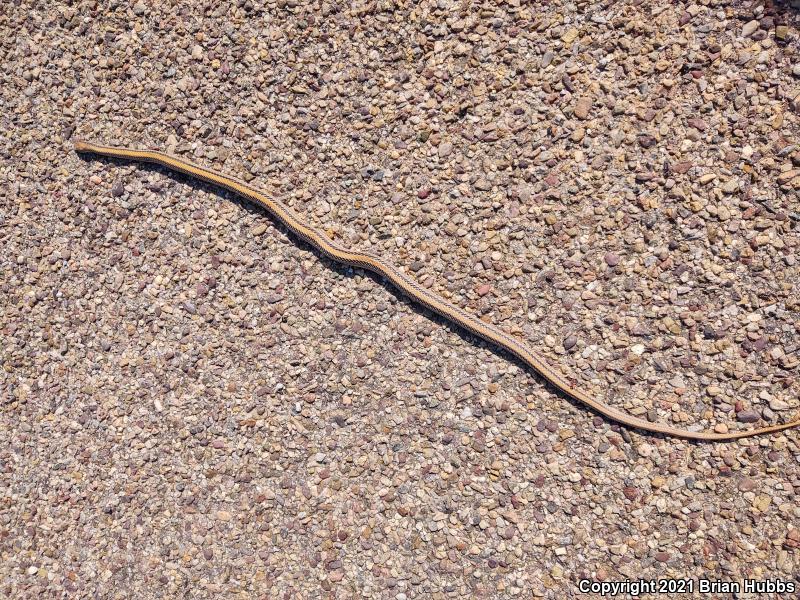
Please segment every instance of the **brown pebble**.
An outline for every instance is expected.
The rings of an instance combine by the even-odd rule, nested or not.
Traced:
[[[623,489],[623,493],[625,497],[629,500],[634,501],[639,495],[639,491],[637,488],[630,486],[625,486]]]
[[[686,121],[690,126],[700,131],[705,131],[708,126],[706,122],[702,119],[698,118],[691,118]]]
[[[746,491],[750,491],[754,490],[757,486],[756,482],[752,478],[748,477],[743,477],[739,482],[738,487],[739,491],[745,492]]]
[[[737,413],[737,418],[740,422],[747,423],[754,423],[760,420],[761,416],[753,410],[743,410]]]
[[[574,109],[574,113],[577,118],[584,120],[588,118],[593,103],[591,99],[587,97],[581,97],[577,102]]]

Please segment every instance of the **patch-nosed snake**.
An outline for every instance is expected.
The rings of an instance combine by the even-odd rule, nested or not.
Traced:
[[[266,209],[294,234],[311,245],[322,254],[339,263],[368,270],[382,276],[415,302],[438,314],[454,324],[516,356],[561,392],[593,409],[607,418],[632,428],[688,439],[712,441],[724,441],[776,432],[800,425],[800,419],[755,429],[722,433],[709,431],[692,431],[646,420],[621,411],[593,397],[573,384],[533,348],[495,325],[485,322],[422,286],[391,263],[376,255],[352,251],[339,245],[322,232],[310,226],[289,207],[242,181],[171,155],[157,151],[105,146],[78,140],[75,144],[76,152],[156,164],[229,190]]]

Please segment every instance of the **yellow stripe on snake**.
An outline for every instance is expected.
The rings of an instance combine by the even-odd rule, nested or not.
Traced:
[[[621,411],[593,397],[573,384],[532,347],[496,326],[485,322],[422,286],[395,266],[378,256],[349,250],[330,240],[326,234],[310,226],[290,208],[259,190],[237,179],[162,152],[105,146],[80,141],[75,143],[75,152],[153,163],[229,190],[266,209],[293,233],[336,262],[365,269],[384,277],[412,300],[440,315],[452,323],[516,356],[561,392],[590,407],[607,418],[632,428],[676,437],[699,440],[723,441],[780,431],[800,425],[800,419],[756,429],[721,433],[710,431],[693,431],[648,421]]]

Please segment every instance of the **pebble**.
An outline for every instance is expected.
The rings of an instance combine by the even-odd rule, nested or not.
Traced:
[[[687,120],[687,124],[691,127],[700,131],[705,131],[708,127],[706,121],[700,118],[691,118]]]
[[[751,20],[744,25],[741,31],[741,36],[746,38],[751,36],[758,30],[759,26],[759,21],[755,20]]]
[[[732,194],[739,190],[739,182],[733,179],[729,179],[722,186],[722,191],[727,194]]]
[[[579,30],[573,27],[567,30],[561,37],[562,41],[566,44],[570,44],[577,38],[579,34]]]
[[[782,411],[789,410],[791,407],[789,403],[779,398],[772,398],[769,402],[769,409],[776,411]]]
[[[623,495],[629,500],[636,500],[639,496],[639,491],[634,487],[629,486],[625,486],[622,490]]]
[[[785,184],[790,182],[796,178],[800,177],[800,169],[789,169],[779,174],[776,180],[778,184]]]
[[[716,179],[716,175],[712,173],[708,173],[701,175],[698,179],[698,183],[702,184],[700,185],[705,185],[711,182]]]
[[[641,134],[638,138],[639,145],[644,148],[650,148],[654,146],[657,142],[656,138],[651,135],[647,134]]]
[[[756,481],[752,478],[748,477],[743,477],[739,482],[738,487],[739,491],[746,492],[756,489],[757,485]]]
[[[577,118],[584,120],[588,118],[593,104],[591,99],[586,97],[582,97],[577,101],[574,109],[574,113]]]
[[[761,416],[756,412],[752,410],[744,410],[737,413],[737,418],[740,422],[747,423],[754,423],[760,420]]]

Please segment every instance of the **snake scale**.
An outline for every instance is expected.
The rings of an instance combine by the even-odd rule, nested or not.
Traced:
[[[724,441],[776,432],[800,425],[800,418],[787,422],[754,429],[724,432],[706,431],[693,431],[646,420],[621,411],[593,397],[587,392],[577,387],[548,362],[546,358],[530,346],[497,326],[487,323],[422,286],[394,265],[376,255],[353,251],[339,245],[324,233],[308,224],[288,206],[240,180],[160,151],[146,150],[99,145],[83,141],[76,141],[75,152],[152,163],[228,190],[264,208],[295,235],[329,258],[341,264],[362,268],[382,276],[415,302],[438,314],[450,322],[514,355],[560,391],[577,401],[590,407],[608,419],[632,428],[681,438],[710,441]]]

